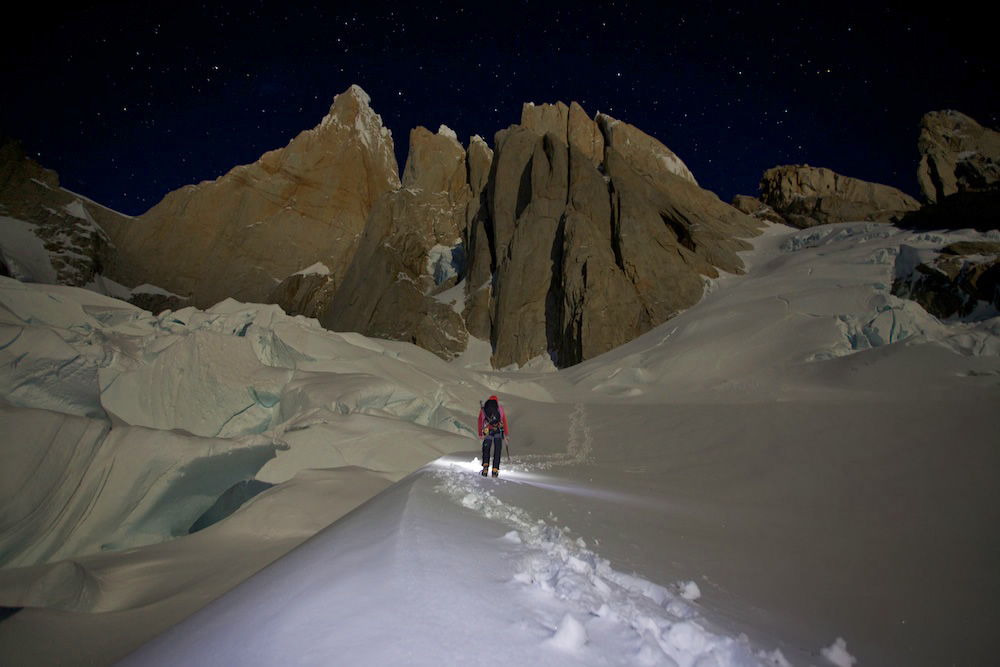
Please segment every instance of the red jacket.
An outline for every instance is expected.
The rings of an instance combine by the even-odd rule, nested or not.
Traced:
[[[504,408],[499,403],[497,403],[503,426],[504,435],[510,435]],[[478,419],[477,431],[481,437],[483,434],[483,429],[485,423],[486,423],[484,411],[481,407]]]

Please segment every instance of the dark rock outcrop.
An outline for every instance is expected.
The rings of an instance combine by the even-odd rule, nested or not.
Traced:
[[[265,302],[279,305],[288,315],[300,315],[322,319],[336,290],[336,284],[325,265],[319,265],[323,269],[315,271],[304,270],[287,277],[278,284],[267,297]]]
[[[918,210],[907,213],[898,223],[901,227],[918,230],[973,229],[984,231],[1000,228],[1000,188],[979,191],[962,191],[946,196],[934,203],[925,204]]]
[[[93,281],[98,274],[116,268],[117,256],[113,245],[101,227],[127,222],[130,218],[61,188],[57,173],[43,167],[27,156],[17,141],[0,137],[0,214],[33,225],[32,232],[44,246],[55,274],[51,279],[55,283],[76,286],[83,286]],[[20,276],[15,267],[5,266],[6,274],[42,281],[42,276]]]
[[[775,212],[771,207],[766,205],[755,197],[744,195],[735,195],[731,203],[731,205],[746,214],[758,219],[778,224],[789,224],[786,220]]]
[[[907,213],[900,222],[901,226],[916,229],[955,229],[970,228],[982,231],[1000,228],[1000,132],[982,126],[972,119],[956,111],[942,111],[926,113],[921,122],[918,146],[921,156],[917,177],[922,191],[928,203],[916,211]]]
[[[990,317],[1000,312],[1000,241],[964,242],[949,244],[936,253],[921,252],[911,247],[903,246],[897,259],[892,291],[894,295],[915,300],[926,310],[940,319]]]
[[[895,188],[840,175],[828,169],[811,167],[807,165],[784,165],[765,171],[760,184],[761,201],[794,226],[803,228],[819,224],[862,221],[874,221],[887,222],[901,218],[906,212],[917,210],[920,205],[916,200]]]
[[[177,296],[158,292],[145,292],[137,290],[128,298],[128,302],[144,310],[154,313],[161,313],[166,310],[176,311],[188,305],[188,300]]]
[[[917,179],[924,197],[931,203],[937,203],[949,196],[959,192],[980,191],[1000,183],[1000,132],[982,126],[971,118],[957,111],[947,110],[926,113],[921,120],[918,147],[921,156],[917,174]]]

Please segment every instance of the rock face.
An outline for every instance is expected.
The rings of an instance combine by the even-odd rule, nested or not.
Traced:
[[[490,257],[492,240],[490,233],[492,226],[489,214],[488,188],[494,157],[494,153],[482,138],[477,135],[471,138],[468,150],[469,182],[472,195],[466,210],[466,227],[464,235],[464,246],[469,257]],[[482,261],[475,264],[468,262],[465,280],[465,304],[463,315],[468,332],[479,339],[490,340],[492,328],[492,269],[489,262]]]
[[[450,130],[443,125],[435,135],[421,126],[411,132],[409,154],[401,189],[384,195],[376,203],[367,221],[359,248],[346,272],[342,283],[319,320],[325,327],[336,330],[353,330],[369,335],[410,341],[445,358],[454,357],[465,349],[468,337],[462,317],[451,304],[435,297],[455,285],[464,268],[462,233],[466,224],[466,208],[472,197],[469,185],[466,153]]]
[[[329,281],[338,285],[354,254],[367,218],[379,196],[400,186],[391,134],[371,108],[367,94],[354,85],[335,99],[330,112],[317,127],[299,134],[284,148],[266,153],[254,164],[237,167],[217,180],[177,190],[140,217],[125,224],[107,226],[107,231],[121,251],[123,263],[117,277],[124,283],[150,282],[182,296],[190,296],[194,305],[205,308],[225,298],[261,302],[274,294],[276,285],[293,274],[319,262],[330,268]]]
[[[445,125],[435,133],[419,127],[411,131],[408,161],[399,182],[391,137],[357,86],[338,96],[321,125],[298,136],[287,146],[213,181],[175,191],[137,220],[110,220],[104,227],[122,252],[116,276],[126,284],[151,283],[205,307],[227,298],[277,303],[289,313],[317,317],[324,327],[413,342],[448,360],[465,351],[470,335],[492,342],[494,367],[520,365],[545,354],[564,367],[601,354],[660,324],[701,299],[707,280],[723,272],[743,271],[737,252],[750,246],[739,239],[757,234],[761,223],[700,188],[683,162],[662,143],[633,126],[603,114],[591,119],[579,104],[524,105],[520,123],[495,134],[495,152],[477,135],[465,150]]]
[[[614,348],[659,324],[701,299],[705,277],[717,276],[716,267],[735,272],[743,269],[735,251],[750,247],[736,238],[757,234],[758,223],[697,186],[685,165],[664,146],[635,128],[605,115],[584,123],[587,114],[564,105],[526,105],[521,124],[499,132],[486,195],[486,215],[476,229],[488,242],[470,244],[469,275],[477,278],[467,282],[467,313],[481,307],[483,300],[477,277],[494,276],[489,296],[493,366],[522,365],[534,357],[547,354],[563,367]],[[596,164],[594,147],[603,144],[604,154]],[[582,147],[570,137],[584,137]],[[598,131],[604,141],[592,139]]]
[[[979,319],[996,316],[1000,309],[1000,241],[952,243],[946,246],[938,253],[921,252],[911,247],[903,246],[897,259],[892,291],[894,295],[915,300],[927,311],[940,319],[957,318]]]
[[[104,270],[114,270],[117,260],[115,249],[101,227],[127,223],[129,218],[61,188],[56,172],[44,168],[26,156],[19,142],[0,137],[0,216],[5,216],[28,223],[48,253],[55,274],[48,279],[55,283],[76,286],[86,285]],[[16,260],[10,255],[6,260],[0,255],[0,270],[5,274],[44,282],[43,276],[18,276],[19,269],[12,265]]]
[[[659,141],[627,123],[619,121],[605,114],[598,114],[596,121],[605,137],[606,144],[625,158],[638,173],[652,177],[665,172],[673,174],[696,185],[698,185],[693,175],[684,163],[670,150]]]
[[[266,299],[266,303],[278,304],[288,315],[301,315],[321,319],[336,289],[336,284],[331,277],[330,270],[324,265],[319,263],[285,278],[273,289]]]
[[[982,126],[971,118],[957,111],[949,110],[928,113],[921,119],[918,147],[921,156],[917,174],[918,183],[924,196],[929,202],[936,203],[957,192],[984,190],[1000,181],[1000,132]]]
[[[761,201],[775,211],[792,225],[803,228],[819,224],[860,221],[891,221],[919,208],[919,202],[895,188],[844,176],[827,169],[811,167],[807,165],[787,165],[773,168],[765,172],[760,183]]]
[[[786,220],[775,212],[771,207],[766,205],[755,197],[744,195],[735,195],[731,205],[746,214],[759,219],[779,224],[789,224]]]
[[[757,234],[759,223],[698,187],[686,166],[661,143],[629,125],[603,115],[592,121],[578,104],[524,105],[522,123],[497,133],[495,154],[480,137],[473,137],[465,151],[446,127],[434,134],[421,127],[413,131],[401,189],[381,196],[370,214],[356,255],[327,306],[314,308],[325,327],[412,341],[448,359],[465,350],[469,335],[491,340],[494,367],[520,365],[545,354],[564,367],[609,350],[665,321],[702,298],[705,278],[743,270],[736,252],[750,247],[736,238]]]
[[[577,102],[573,102],[567,107],[562,101],[555,104],[545,104],[538,106],[531,104],[525,104],[522,109],[521,126],[540,135],[551,133],[560,138],[563,143],[577,146],[597,167],[602,163],[604,154],[604,135],[595,123]]]

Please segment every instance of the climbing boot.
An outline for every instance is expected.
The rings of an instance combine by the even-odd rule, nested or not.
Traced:
[[[494,477],[498,477],[499,475],[499,469],[497,468],[493,468],[492,472],[492,476]],[[484,470],[484,476],[485,474],[485,468]]]

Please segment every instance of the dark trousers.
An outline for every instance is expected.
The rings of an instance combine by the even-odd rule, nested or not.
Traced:
[[[502,431],[493,435],[486,436],[483,441],[483,465],[485,466],[489,463],[491,444],[494,450],[493,453],[493,468],[499,469],[504,437]]]

